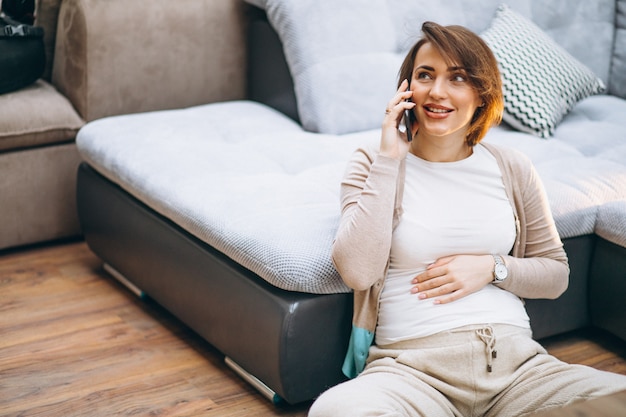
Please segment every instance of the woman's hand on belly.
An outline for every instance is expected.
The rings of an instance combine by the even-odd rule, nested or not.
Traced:
[[[428,266],[425,272],[418,275],[413,279],[411,292],[421,299],[427,299],[434,298],[434,304],[442,304],[452,302],[475,292],[479,290],[493,281],[494,261],[492,255],[456,255],[440,258],[434,263]]]

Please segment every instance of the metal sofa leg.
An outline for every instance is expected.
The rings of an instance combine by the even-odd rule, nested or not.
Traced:
[[[255,388],[265,397],[269,400],[275,405],[283,402],[284,400],[266,385],[261,381],[253,375],[249,373],[240,366],[230,358],[226,356],[224,360],[227,366],[230,368],[243,379],[250,384]]]
[[[108,263],[103,263],[103,269],[109,274],[121,283],[137,296],[140,298],[144,298],[146,294],[142,290],[136,286],[122,274],[114,268]]]

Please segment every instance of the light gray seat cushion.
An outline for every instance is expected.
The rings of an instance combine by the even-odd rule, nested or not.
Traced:
[[[626,101],[612,96],[599,95],[590,97],[580,102],[558,127],[553,138],[546,140],[508,129],[498,128],[489,133],[486,140],[519,149],[530,156],[544,183],[561,238],[573,237],[594,233],[598,208],[605,202],[623,199],[626,195],[626,107]]]
[[[607,203],[599,207],[596,228],[596,232],[598,235],[606,240],[615,244],[626,248],[626,199]]]
[[[357,146],[377,136],[379,132],[369,132],[341,137],[327,136],[305,132],[290,119],[264,106],[250,102],[231,102],[176,110],[114,117],[91,122],[78,133],[77,146],[84,159],[106,177],[150,207],[276,286],[284,289],[316,293],[332,293],[349,291],[337,274],[330,259],[330,247],[339,219],[339,185],[348,158]]]

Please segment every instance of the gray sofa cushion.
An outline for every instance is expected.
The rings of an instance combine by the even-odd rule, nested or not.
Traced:
[[[616,201],[602,205],[599,209],[598,214],[598,219],[596,227],[596,233],[601,237],[615,244],[626,248],[626,200]]]
[[[106,118],[89,123],[78,134],[77,145],[83,158],[99,172],[156,211],[274,285],[284,289],[315,293],[335,293],[348,291],[336,272],[330,259],[330,247],[339,219],[339,184],[348,158],[357,145],[379,135],[376,131],[342,137],[318,135],[302,131],[301,127],[285,116],[264,106],[250,102],[229,102],[185,109]]]
[[[370,0],[365,8],[359,0],[331,1],[307,0],[249,0],[254,4],[265,8],[270,22],[276,30],[283,43],[286,58],[292,74],[301,120],[305,129],[316,132],[339,134],[378,128],[381,122],[381,113],[395,89],[399,64],[406,51],[419,35],[421,24],[425,19],[444,24],[461,24],[479,33],[486,29],[502,0],[485,0],[478,4],[461,0],[450,0],[444,9],[440,4],[425,1],[387,0]],[[607,84],[613,50],[615,15],[615,0],[551,0],[548,5],[544,0],[524,0],[510,3],[510,7],[533,21],[577,59],[585,64]]]
[[[609,91],[612,94],[626,99],[626,0],[617,0],[616,30],[613,51],[613,59],[612,57]]]
[[[590,97],[580,102],[556,129],[554,137],[547,141],[527,134],[501,128],[493,129],[485,140],[516,148],[529,155],[544,182],[560,236],[564,238],[579,236],[594,233],[598,210],[604,203],[623,199],[626,194],[626,120],[623,116],[626,112],[626,101],[613,96],[600,95]]]
[[[502,75],[505,105],[503,119],[517,129],[545,138],[552,136],[556,127],[567,113],[581,100],[591,95],[605,91],[604,83],[588,68],[573,57],[533,23],[512,10],[508,6],[502,5],[498,9],[490,27],[480,35],[489,45],[497,58]]]
[[[346,133],[352,131],[361,131],[378,127],[388,99],[395,89],[394,84],[402,58],[397,54],[393,30],[385,0],[370,0],[365,8],[361,0],[348,0],[340,2],[305,0],[301,1],[268,1],[266,5],[268,18],[276,30],[282,42],[293,79],[302,124],[307,130],[326,133]]]

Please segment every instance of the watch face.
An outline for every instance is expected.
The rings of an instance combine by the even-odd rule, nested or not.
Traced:
[[[504,280],[507,276],[508,275],[508,271],[505,265],[501,264],[497,264],[495,267],[495,273],[496,279],[500,280]]]

